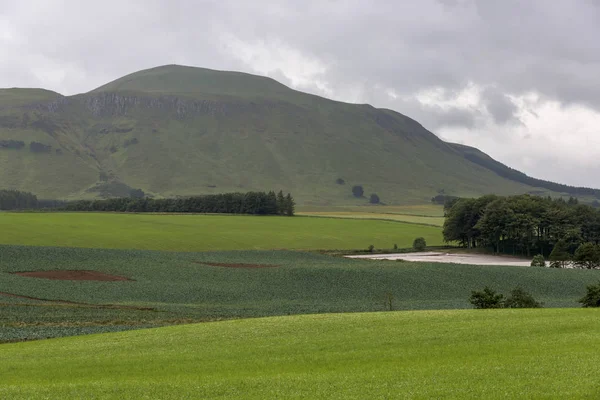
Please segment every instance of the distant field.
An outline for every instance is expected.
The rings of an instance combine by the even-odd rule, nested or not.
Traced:
[[[262,399],[329,398],[342,399],[427,398],[478,399],[514,398],[593,399],[600,397],[600,385],[596,367],[600,362],[600,312],[592,309],[542,309],[538,310],[492,310],[401,312],[388,313],[313,315],[219,322],[33,342],[2,345],[0,397],[13,399],[46,398],[177,398]]]
[[[235,250],[264,249],[365,249],[372,244],[377,248],[391,248],[395,244],[402,248],[412,246],[413,239],[422,235],[429,245],[442,245],[442,236],[440,228],[390,221],[337,219],[331,218],[237,216],[217,215],[168,215],[89,213],[0,213],[0,244],[73,247],[186,251]]]
[[[357,219],[367,219],[386,220],[428,225],[442,227],[444,222],[444,217],[425,216],[404,214],[386,213],[362,212],[364,213],[356,212],[343,211],[341,212],[301,212],[297,215],[307,216],[336,218]]]
[[[472,290],[478,290],[487,285],[505,294],[519,285],[548,307],[580,307],[576,300],[585,294],[585,286],[600,281],[600,271],[498,266],[477,266],[429,263],[357,260],[293,251],[240,251],[196,253],[9,246],[0,246],[0,341],[61,336],[220,319],[258,317],[294,314],[381,311],[386,310],[385,301],[389,293],[393,298],[393,310],[471,308],[468,298]],[[65,270],[88,271],[131,279],[118,281],[90,281],[54,280],[21,276],[14,272],[45,271],[55,273]]]
[[[304,206],[298,207],[298,212],[303,213],[339,213],[337,212],[364,214],[395,214],[421,216],[436,217],[443,217],[443,207],[439,205],[427,204],[421,205],[398,205],[390,206],[376,205],[354,206]]]

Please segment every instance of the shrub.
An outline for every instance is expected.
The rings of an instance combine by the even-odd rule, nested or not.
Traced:
[[[371,244],[371,245],[368,246],[368,251],[372,253],[374,252],[375,246]]]
[[[507,308],[542,308],[542,303],[537,302],[532,295],[526,292],[520,288],[516,288],[511,291],[511,295],[506,299],[504,306]]]
[[[531,264],[532,267],[545,267],[546,265],[545,259],[544,259],[543,255],[539,254],[535,256],[534,256],[532,261]]]
[[[394,250],[398,250],[398,245],[396,244],[394,244],[393,247]]]
[[[419,237],[415,239],[413,243],[413,249],[417,251],[421,251],[425,250],[426,246],[427,246],[426,243],[425,239],[423,237]]]
[[[360,185],[356,185],[352,187],[352,192],[354,196],[358,198],[363,197],[364,191],[363,187]]]
[[[337,178],[336,180],[336,184],[340,185],[344,185],[345,184],[345,180],[341,178]]]
[[[600,307],[600,281],[598,284],[592,285],[587,286],[587,292],[585,296],[577,301],[582,304],[583,307]]]
[[[477,309],[495,309],[504,307],[504,297],[502,294],[498,294],[490,288],[486,286],[482,291],[472,291],[471,295],[469,299],[470,303]]]
[[[380,199],[378,195],[374,193],[370,195],[369,203],[370,202],[372,204],[378,204],[380,203]]]

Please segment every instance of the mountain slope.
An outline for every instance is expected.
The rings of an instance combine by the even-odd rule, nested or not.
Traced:
[[[376,192],[385,203],[426,202],[442,188],[447,194],[474,196],[490,192],[506,194],[545,190],[500,175],[488,165],[469,159],[459,147],[442,141],[415,121],[394,111],[333,101],[293,90],[271,79],[247,74],[169,65],[134,73],[85,94],[67,97],[51,92],[27,89],[0,90],[0,187],[32,191],[42,197],[68,198],[127,195],[130,188],[140,188],[156,197],[234,191],[281,189],[292,192],[301,204],[343,204],[366,203],[365,199],[352,198],[351,185],[364,185],[366,195]],[[345,181],[344,185],[335,184],[338,177]]]

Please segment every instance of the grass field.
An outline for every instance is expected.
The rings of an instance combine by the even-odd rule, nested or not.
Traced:
[[[597,366],[600,362],[600,317],[598,310],[582,309],[542,309],[538,310],[494,310],[397,312],[389,313],[314,315],[219,322],[99,335],[2,345],[0,397],[13,399],[38,398],[217,398],[221,399],[312,398],[350,399],[419,398],[493,399],[514,398],[592,399],[600,397],[600,382],[597,378]]]
[[[372,244],[378,248],[390,248],[395,244],[402,248],[412,246],[413,239],[422,235],[429,245],[442,245],[441,229],[435,227],[388,221],[368,220],[364,221],[328,218],[232,216],[214,215],[162,215],[94,213],[0,213],[0,244],[101,248],[188,251],[267,249],[365,249]]]
[[[393,295],[393,310],[471,308],[468,299],[471,291],[481,289],[487,285],[505,294],[519,285],[548,307],[580,307],[576,300],[585,294],[585,286],[600,281],[600,271],[533,268],[529,267],[483,266],[357,260],[291,251],[176,252],[135,251],[94,249],[0,246],[0,292],[29,297],[25,298],[0,295],[0,341],[6,341],[118,330],[199,321],[298,314],[382,311],[388,293]],[[112,282],[94,281],[51,280],[15,275],[20,271],[53,271],[57,270],[85,270],[126,277],[133,280]],[[236,264],[264,266],[262,268],[231,268]]]
[[[421,205],[377,205],[355,206],[298,206],[298,212],[302,214],[313,214],[311,213],[319,214],[345,212],[343,213],[368,214],[390,214],[409,215],[427,217],[444,217],[443,207],[439,205],[429,204],[423,204]]]
[[[301,212],[297,215],[304,216],[322,217],[335,218],[373,220],[385,220],[418,224],[442,227],[444,222],[444,217],[425,216],[405,214],[381,213],[367,212],[363,213],[343,211],[336,212]]]

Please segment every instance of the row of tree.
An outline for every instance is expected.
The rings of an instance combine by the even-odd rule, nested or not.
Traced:
[[[121,212],[208,213],[250,214],[259,215],[280,215],[293,216],[295,211],[295,202],[291,194],[284,195],[281,190],[277,195],[274,191],[263,192],[231,193],[162,199],[157,199],[142,197],[117,198],[101,200],[56,201],[38,200],[36,196],[31,193],[5,190],[0,192],[0,210],[22,210],[51,209],[57,211],[100,211]]]
[[[567,201],[528,195],[505,197],[490,195],[472,199],[457,199],[446,206],[446,218],[443,230],[443,234],[445,242],[456,242],[465,247],[483,247],[493,249],[496,253],[517,254],[529,256],[533,254],[552,255],[551,260],[561,254],[559,258],[572,261],[578,248],[587,243],[585,250],[600,243],[600,211],[590,206],[579,204],[577,199],[571,198]]]
[[[68,211],[101,211],[124,212],[146,212],[209,213],[249,214],[258,215],[282,215],[293,216],[295,209],[295,203],[290,193],[285,195],[280,191],[277,195],[274,191],[266,192],[231,193],[162,199],[140,198],[120,198],[101,200],[80,200],[67,203],[63,210]]]
[[[0,210],[7,210],[30,209],[34,209],[38,208],[38,201],[37,196],[31,193],[18,191],[14,190],[0,190]]]

